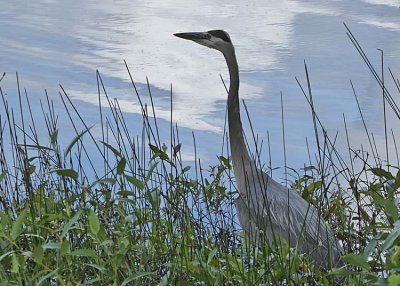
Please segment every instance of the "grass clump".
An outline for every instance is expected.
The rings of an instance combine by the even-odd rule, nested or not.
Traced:
[[[20,121],[16,122],[16,116],[7,103],[6,96],[2,93],[4,113],[0,141],[1,152],[0,243],[0,282],[7,284],[116,285],[237,285],[274,284],[289,281],[296,283],[326,279],[303,269],[313,268],[306,257],[302,257],[286,245],[275,248],[264,246],[256,248],[249,243],[239,227],[234,206],[236,192],[231,180],[231,167],[227,156],[219,156],[217,164],[204,170],[197,158],[194,166],[185,165],[181,159],[181,148],[177,128],[171,128],[176,144],[169,147],[159,142],[155,118],[149,117],[146,106],[143,106],[142,138],[131,138],[124,117],[117,105],[110,105],[107,116],[102,108],[100,122],[106,122],[100,129],[102,133],[96,136],[83,120],[63,88],[60,97],[76,133],[64,147],[59,141],[58,117],[54,110],[54,104],[48,97],[41,105],[48,140],[42,143],[36,128],[39,118],[31,112],[29,97],[19,95]],[[94,162],[93,158],[100,158],[102,163]],[[102,77],[98,74],[100,91]]]

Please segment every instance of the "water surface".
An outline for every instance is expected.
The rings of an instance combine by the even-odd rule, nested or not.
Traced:
[[[368,128],[373,133],[381,156],[385,157],[382,106],[382,95],[377,84],[347,37],[343,22],[349,26],[377,69],[380,70],[380,49],[384,50],[385,68],[389,66],[398,77],[400,70],[400,2],[395,0],[309,1],[255,1],[234,4],[230,1],[112,1],[77,1],[41,0],[29,2],[21,1],[3,2],[0,11],[0,72],[8,72],[1,85],[10,102],[16,104],[15,72],[19,73],[21,84],[33,99],[43,99],[45,88],[51,98],[58,102],[59,83],[65,88],[89,123],[99,124],[97,90],[95,72],[97,68],[102,75],[109,95],[118,99],[123,110],[128,113],[140,114],[140,107],[131,87],[123,60],[127,62],[140,91],[148,102],[146,76],[150,82],[157,115],[160,119],[162,141],[169,141],[170,95],[171,83],[173,92],[173,119],[181,128],[180,136],[184,144],[184,159],[193,160],[192,129],[196,136],[199,156],[207,163],[215,162],[216,155],[220,153],[223,135],[226,93],[219,74],[228,82],[228,73],[222,56],[217,52],[171,36],[177,32],[223,29],[229,32],[236,48],[241,78],[240,96],[246,101],[255,132],[265,141],[270,138],[272,163],[275,167],[284,165],[283,156],[281,110],[281,92],[283,96],[287,164],[297,169],[308,161],[306,137],[315,153],[314,134],[309,106],[296,82],[296,76],[305,87],[304,60],[308,66],[317,114],[332,137],[339,131],[337,146],[344,153],[347,144],[344,138],[343,114],[346,118],[351,142],[354,147],[367,144],[362,122],[350,85],[351,79],[355,87]],[[399,132],[397,119],[389,111],[387,123],[398,138]],[[139,134],[140,116],[132,116],[131,123],[132,133]],[[386,70],[389,88],[393,88]],[[61,104],[57,107],[63,115]],[[270,160],[265,154],[263,160]]]

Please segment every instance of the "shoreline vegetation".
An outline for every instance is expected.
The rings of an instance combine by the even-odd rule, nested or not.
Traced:
[[[22,89],[17,76],[18,106],[10,106],[2,86],[3,75],[0,79],[1,110],[0,119],[0,285],[336,285],[339,280],[341,285],[400,285],[400,227],[399,208],[400,168],[395,132],[386,124],[386,114],[392,112],[400,120],[400,113],[391,91],[386,88],[381,76],[385,71],[382,64],[382,73],[376,71],[353,35],[346,26],[348,35],[382,90],[383,114],[386,139],[386,152],[384,156],[379,153],[373,136],[366,126],[355,88],[351,84],[368,140],[360,147],[351,146],[346,127],[348,150],[342,154],[334,147],[338,134],[330,135],[324,128],[314,107],[311,86],[306,65],[306,83],[302,84],[296,79],[309,105],[314,125],[317,150],[309,150],[310,162],[299,170],[290,170],[290,184],[292,189],[317,208],[320,214],[328,223],[345,250],[342,260],[347,266],[327,270],[315,269],[306,254],[300,254],[286,244],[256,244],[249,242],[238,223],[234,202],[237,197],[228,152],[218,155],[218,161],[212,166],[202,166],[200,158],[195,157],[193,164],[187,165],[182,159],[178,127],[170,125],[170,143],[161,142],[149,83],[150,106],[143,104],[128,67],[125,63],[132,85],[132,89],[142,107],[142,129],[139,135],[133,135],[117,102],[109,98],[99,72],[97,76],[99,103],[101,97],[106,97],[109,106],[99,106],[99,127],[88,126],[72,101],[61,85],[60,98],[74,132],[70,142],[60,142],[59,118],[49,97],[40,103],[42,114],[34,114],[28,92]],[[396,89],[392,92],[400,95],[400,83],[389,67],[388,71]],[[46,128],[47,139],[40,138],[38,129]],[[388,144],[394,145],[395,152],[389,156]],[[246,138],[253,138],[257,138],[250,129]],[[43,119],[45,127],[37,125]]]

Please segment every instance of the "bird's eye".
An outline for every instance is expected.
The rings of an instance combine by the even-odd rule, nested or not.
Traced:
[[[232,44],[232,43],[229,36],[228,35],[225,31],[221,30],[210,30],[212,31],[208,31],[208,33],[228,43]]]

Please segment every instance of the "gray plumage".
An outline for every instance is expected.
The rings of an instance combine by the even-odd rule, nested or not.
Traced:
[[[235,201],[240,223],[247,234],[253,241],[267,239],[270,243],[279,242],[280,238],[284,238],[291,247],[296,247],[302,253],[308,254],[317,267],[327,268],[340,265],[340,257],[343,249],[338,243],[323,218],[319,216],[318,211],[298,194],[288,189],[275,181],[267,174],[257,168],[255,162],[251,158],[247,150],[243,134],[242,125],[240,117],[239,91],[239,72],[234,47],[229,35],[225,31],[219,30],[213,30],[208,32],[180,33],[174,35],[220,51],[225,58],[229,70],[230,82],[228,96],[228,118],[231,155],[239,198]]]

